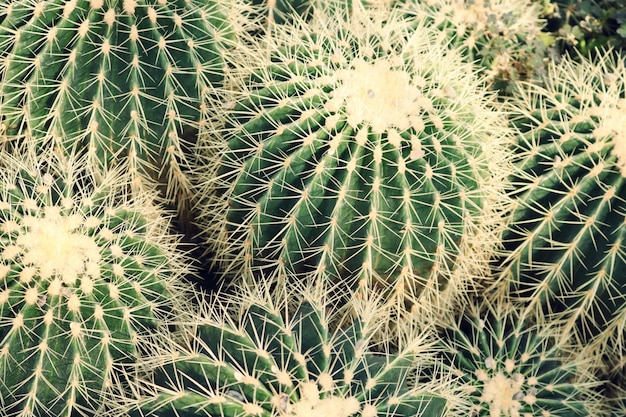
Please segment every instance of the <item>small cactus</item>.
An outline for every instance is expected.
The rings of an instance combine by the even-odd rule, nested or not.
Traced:
[[[559,344],[550,329],[526,316],[524,310],[502,301],[491,300],[468,305],[464,313],[460,314],[458,320],[446,325],[442,333],[442,351],[447,363],[452,365],[459,377],[458,381],[470,395],[474,406],[464,416],[487,417],[564,417],[585,416],[596,417],[606,415],[605,399],[596,390],[601,384],[590,371],[585,357],[576,357],[564,346]]]
[[[229,12],[238,10],[230,0],[189,1],[125,0],[72,0],[57,2],[46,0],[7,0],[0,5],[0,109],[2,128],[8,141],[19,139],[38,148],[54,143],[69,154],[76,150],[87,155],[89,165],[101,171],[114,166],[123,166],[134,177],[136,189],[141,181],[160,185],[164,190],[165,201],[183,206],[188,203],[190,183],[186,173],[190,161],[185,153],[193,140],[195,131],[210,117],[202,101],[223,78],[223,56],[235,32],[229,20]]]
[[[538,314],[544,314],[561,322],[579,345],[597,350],[618,360],[624,354],[626,329],[623,324],[626,319],[626,146],[626,72],[623,59],[607,51],[592,61],[579,57],[580,63],[566,56],[559,65],[550,65],[543,87],[527,84],[520,85],[511,104],[512,122],[518,128],[518,145],[512,150],[517,168],[513,181],[517,187],[514,209],[504,238],[506,251],[500,261],[500,274],[513,299],[524,302]]]
[[[401,14],[360,9],[351,14],[328,14],[319,9],[309,24],[299,20],[292,26],[275,26],[272,34],[254,51],[244,49],[233,58],[232,78],[241,91],[233,94],[222,112],[226,123],[222,142],[207,134],[199,144],[209,159],[199,176],[198,222],[223,276],[248,279],[317,280],[343,283],[344,288],[376,288],[403,311],[446,307],[477,278],[495,246],[500,218],[494,212],[503,203],[502,189],[508,170],[502,144],[508,138],[500,114],[489,107],[490,96],[474,76],[471,68],[430,29],[404,19]]]
[[[253,290],[229,299],[224,304],[212,303],[195,327],[186,347],[182,347],[163,365],[163,358],[157,358],[150,381],[137,381],[141,394],[138,402],[142,416],[203,416],[222,417],[239,416],[348,417],[352,416],[431,417],[443,416],[449,406],[458,402],[447,388],[450,380],[442,379],[416,385],[416,376],[424,364],[433,364],[432,344],[424,335],[414,338],[393,355],[383,346],[372,347],[369,338],[376,325],[378,315],[386,313],[372,303],[363,303],[363,315],[351,322],[345,322],[336,311],[327,312],[331,291],[319,291],[297,287],[287,291],[272,289],[272,294]]]
[[[88,189],[89,174],[82,170],[83,159],[63,162],[55,157],[39,154],[36,159],[19,160],[4,154],[0,156],[0,376],[0,416],[94,416],[109,392],[115,392],[125,366],[140,357],[143,340],[165,334],[161,321],[183,309],[181,274],[187,271],[182,254],[174,248],[176,241],[166,233],[168,224],[145,207],[147,203],[138,198],[126,204],[123,198],[115,194],[123,183],[118,176],[106,176],[106,185]]]

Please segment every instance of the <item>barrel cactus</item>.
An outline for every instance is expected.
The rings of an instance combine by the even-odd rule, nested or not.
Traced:
[[[623,59],[607,51],[594,60],[566,58],[558,65],[551,65],[543,86],[521,85],[511,106],[515,116],[512,121],[518,129],[518,143],[513,151],[517,168],[513,181],[517,186],[514,210],[504,237],[506,250],[501,259],[501,276],[513,299],[525,303],[539,314],[544,314],[565,325],[565,334],[571,333],[578,344],[587,348],[596,347],[599,354],[607,354],[618,360],[624,353],[626,305],[626,137],[624,130],[626,119],[626,72]]]
[[[139,395],[137,416],[203,416],[220,417],[241,416],[348,417],[352,416],[425,417],[443,416],[450,406],[459,402],[448,388],[451,380],[441,373],[442,379],[416,384],[422,366],[434,364],[433,345],[425,336],[415,337],[393,354],[384,346],[372,346],[369,339],[384,311],[371,302],[364,302],[361,316],[352,321],[336,311],[327,309],[332,292],[292,286],[288,291],[272,288],[272,293],[248,289],[222,303],[212,302],[191,332],[187,344],[181,346],[167,359],[167,355],[155,359],[148,381],[137,381]]]
[[[240,87],[223,106],[224,136],[201,135],[200,149],[209,159],[199,174],[199,225],[225,279],[308,280],[342,283],[344,288],[377,290],[401,311],[426,312],[448,307],[457,295],[478,281],[497,240],[497,231],[502,223],[497,211],[504,206],[503,185],[510,168],[502,145],[509,139],[500,114],[489,106],[491,97],[457,53],[448,50],[438,32],[404,19],[399,13],[358,9],[351,13],[327,14],[319,8],[310,23],[299,21],[292,26],[277,26],[259,50],[243,49],[233,56],[232,84]]]
[[[123,166],[134,178],[135,189],[142,184],[160,184],[165,201],[186,205],[190,186],[187,174],[189,159],[186,153],[197,128],[211,116],[202,101],[223,78],[223,56],[235,34],[229,15],[238,11],[235,0],[186,1],[128,0],[80,0],[52,1],[8,0],[0,5],[0,102],[1,126],[8,141],[22,141],[38,148],[53,142],[68,154],[75,150],[88,156],[87,162],[95,169],[104,170],[112,166]]]
[[[473,401],[472,411],[465,416],[486,417],[543,417],[606,416],[606,399],[599,392],[602,383],[591,373],[585,356],[572,355],[568,346],[559,344],[554,330],[535,320],[529,312],[499,300],[490,300],[468,305],[464,312],[445,326],[442,332],[443,353],[447,363],[453,364],[459,377],[458,383],[464,386]]]
[[[148,209],[145,201],[124,202],[117,184],[123,184],[117,176],[106,176],[106,185],[87,188],[88,173],[83,170],[84,160],[70,160],[65,163],[56,158],[41,154],[30,160],[19,160],[4,154],[0,156],[0,376],[0,416],[94,416],[106,398],[118,392],[127,365],[133,364],[141,354],[143,339],[164,334],[167,329],[160,322],[187,308],[182,300],[183,286],[179,276],[186,270],[183,254],[175,248],[176,240],[167,234],[167,224]]]
[[[394,5],[404,10],[410,15],[424,16],[447,35],[453,44],[462,48],[466,57],[480,66],[483,76],[496,88],[507,89],[509,81],[531,78],[543,71],[544,58],[549,40],[543,39],[542,29],[545,24],[539,17],[541,9],[537,3],[532,0],[397,0]]]

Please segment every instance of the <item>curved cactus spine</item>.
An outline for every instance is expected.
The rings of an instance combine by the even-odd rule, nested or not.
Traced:
[[[190,335],[188,344],[179,348],[166,364],[158,357],[150,381],[137,381],[141,394],[139,404],[142,416],[160,415],[229,417],[234,416],[310,416],[347,417],[358,415],[365,417],[381,416],[396,417],[422,416],[432,417],[443,416],[447,409],[458,401],[447,388],[451,381],[444,374],[437,380],[422,384],[415,382],[422,366],[435,364],[431,343],[424,334],[415,337],[393,354],[382,345],[372,350],[369,338],[376,329],[379,316],[386,312],[372,303],[362,303],[362,317],[346,322],[346,317],[336,311],[328,312],[330,291],[296,287],[288,291],[272,289],[272,296],[266,291],[271,287],[263,285],[265,291],[249,290],[222,303],[212,303]]]
[[[456,321],[452,320],[447,324],[442,332],[441,340],[445,362],[451,364],[460,377],[458,381],[470,394],[473,404],[471,412],[465,415],[480,417],[536,417],[551,416],[555,417],[596,416],[607,415],[606,399],[596,390],[603,384],[591,372],[587,358],[571,352],[569,346],[559,344],[554,330],[529,318],[523,310],[497,299],[497,301],[483,301],[477,305],[470,304]]]
[[[135,188],[140,181],[165,187],[165,201],[186,204],[189,197],[188,160],[184,149],[190,145],[190,134],[207,120],[208,115],[202,99],[223,79],[223,56],[234,33],[228,14],[233,8],[229,0],[192,1],[122,0],[82,0],[52,1],[9,0],[0,5],[0,109],[3,129],[9,140],[18,137],[39,147],[52,142],[68,153],[75,149],[88,155],[88,163],[95,169],[103,170],[112,165],[121,165],[135,177]]]
[[[495,245],[500,218],[492,212],[503,203],[502,189],[508,168],[502,144],[507,137],[500,115],[489,107],[489,96],[473,75],[471,67],[447,49],[435,33],[424,26],[409,31],[410,23],[397,14],[363,11],[349,15],[318,13],[309,24],[300,21],[293,27],[277,26],[261,52],[245,50],[233,60],[233,80],[243,90],[232,97],[233,106],[224,109],[225,141],[216,143],[210,136],[199,144],[211,157],[221,159],[217,173],[204,168],[200,178],[199,222],[225,276],[265,274],[267,279],[296,279],[342,282],[345,287],[377,288],[403,311],[445,307],[476,278]]]
[[[176,240],[167,233],[168,224],[145,206],[139,197],[129,204],[121,194],[115,195],[124,185],[118,176],[108,175],[103,186],[92,188],[85,184],[93,179],[83,169],[84,160],[71,160],[65,163],[54,157],[38,154],[36,159],[20,160],[4,155],[0,155],[0,376],[0,414],[4,416],[93,416],[103,405],[104,398],[120,389],[116,382],[121,380],[126,365],[133,364],[140,355],[143,340],[167,333],[161,321],[187,308],[182,300],[183,286],[179,276],[186,271],[184,256],[175,248]]]
[[[517,115],[513,120],[518,130],[518,145],[513,151],[518,169],[513,181],[517,186],[514,209],[504,238],[506,247],[501,274],[514,299],[525,302],[539,314],[547,314],[554,319],[559,319],[579,344],[617,358],[623,356],[626,312],[626,180],[626,138],[623,127],[626,122],[626,72],[623,60],[605,52],[597,60],[577,63],[571,58],[564,58],[560,64],[550,66],[544,86],[521,85],[511,105],[511,111]]]

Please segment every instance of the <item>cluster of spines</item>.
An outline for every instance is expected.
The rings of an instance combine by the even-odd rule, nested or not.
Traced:
[[[592,61],[565,57],[561,63],[549,66],[544,87],[528,84],[520,85],[511,106],[516,115],[511,120],[519,132],[517,146],[511,150],[517,166],[516,174],[513,178],[515,206],[504,238],[505,254],[498,262],[504,289],[509,289],[509,296],[560,322],[579,344],[619,361],[624,352],[624,283],[626,251],[626,150],[623,126],[626,121],[626,73],[623,60],[607,52]]]
[[[489,107],[489,95],[455,51],[448,51],[438,33],[389,11],[367,11],[361,8],[350,13],[331,14],[318,8],[311,22],[298,21],[288,27],[276,26],[271,36],[254,46],[268,50],[268,57],[248,51],[236,56],[230,73],[241,90],[234,93],[222,111],[226,124],[222,143],[207,135],[200,144],[212,167],[217,157],[220,165],[216,171],[203,168],[199,182],[199,220],[215,259],[226,277],[250,279],[250,272],[277,280],[309,279],[343,282],[346,287],[380,288],[402,311],[445,307],[477,277],[496,241],[500,219],[493,209],[507,200],[501,195],[508,167],[502,144],[508,139],[500,114]]]
[[[189,162],[186,153],[196,130],[204,124],[209,116],[203,100],[222,79],[224,68],[223,57],[235,35],[229,15],[236,9],[228,0],[195,1],[105,0],[35,1],[11,0],[0,8],[0,109],[5,142],[21,141],[39,149],[54,143],[69,155],[76,152],[88,155],[88,164],[102,172],[112,166],[123,166],[133,177],[134,188],[141,188],[141,183],[158,184],[163,188],[165,201],[183,206],[188,205],[190,183],[186,173]]]
[[[420,383],[418,376],[422,368],[435,365],[432,345],[423,334],[414,338],[395,353],[379,345],[373,349],[369,339],[384,311],[380,306],[365,302],[361,311],[369,314],[349,320],[335,310],[328,313],[327,304],[334,304],[332,292],[314,287],[272,288],[272,295],[267,292],[270,286],[262,285],[263,290],[247,288],[235,297],[212,303],[194,328],[186,345],[178,347],[167,360],[157,359],[147,381],[137,381],[144,394],[138,403],[144,415],[160,415],[171,413],[182,416],[310,416],[349,417],[357,414],[365,417],[442,416],[454,404],[460,402],[448,388],[450,376],[442,372],[437,380]]]
[[[561,417],[606,415],[608,409],[605,398],[601,394],[602,382],[593,375],[590,364],[585,356],[578,356],[569,344],[560,343],[557,331],[541,319],[537,320],[529,311],[496,298],[470,303],[458,316],[457,320],[451,319],[444,323],[441,338],[445,360],[459,377],[457,381],[469,395],[473,404],[469,415],[482,417],[557,416]]]
[[[167,334],[162,322],[187,310],[182,294],[186,291],[180,278],[188,269],[174,237],[169,234],[167,222],[145,204],[152,196],[132,202],[125,201],[124,182],[119,175],[109,174],[104,185],[96,186],[82,159],[71,159],[65,162],[47,153],[21,161],[5,154],[0,156],[0,376],[0,415],[57,416],[93,415],[105,407],[105,399],[120,389],[124,373],[141,355],[141,346],[147,339]]]

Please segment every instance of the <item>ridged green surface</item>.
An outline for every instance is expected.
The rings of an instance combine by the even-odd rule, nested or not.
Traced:
[[[516,185],[516,207],[512,215],[509,229],[505,235],[506,251],[501,274],[511,291],[511,296],[554,318],[560,319],[582,346],[597,348],[599,352],[620,356],[624,353],[624,328],[626,291],[626,153],[624,127],[626,120],[626,72],[623,62],[606,53],[595,61],[576,63],[569,58],[549,69],[545,88],[529,85],[522,86],[513,105],[518,114],[512,121],[519,128],[518,145],[513,151],[519,171],[513,180]]]
[[[203,99],[223,78],[223,56],[235,34],[228,14],[235,9],[231,0],[190,1],[124,0],[9,0],[0,4],[0,109],[2,127],[9,140],[19,140],[36,147],[53,142],[69,153],[75,150],[88,155],[89,164],[98,169],[114,165],[122,165],[138,181],[162,184],[168,202],[183,204],[189,196],[189,180],[185,173],[188,163],[186,151],[194,131],[208,118]]]
[[[543,61],[547,46],[542,39],[542,29],[546,23],[539,18],[541,11],[540,5],[531,0],[394,0],[394,6],[403,10],[410,16],[428,16],[428,20],[448,37],[452,45],[462,49],[466,58],[480,66],[484,77],[497,88],[506,88],[509,81],[533,78],[543,67]]]
[[[403,310],[442,307],[451,300],[444,293],[456,294],[475,281],[495,242],[499,219],[493,212],[503,203],[502,190],[507,167],[501,148],[508,132],[498,113],[489,108],[489,97],[470,69],[454,51],[448,52],[436,32],[418,23],[404,20],[398,13],[360,11],[349,14],[319,12],[310,23],[296,22],[294,27],[276,26],[268,46],[257,45],[263,53],[247,50],[233,59],[232,79],[242,91],[232,96],[233,106],[224,108],[226,146],[209,136],[201,144],[209,156],[200,176],[199,223],[224,277],[252,274],[259,279],[296,279],[342,282],[344,287],[374,289],[385,293]],[[216,172],[210,169],[219,160]]]
[[[460,378],[457,383],[462,385],[470,395],[473,406],[469,415],[477,417],[544,417],[607,416],[607,401],[599,393],[601,383],[589,370],[587,358],[569,350],[569,346],[557,344],[558,333],[543,322],[538,323],[527,316],[522,309],[500,301],[484,302],[469,306],[454,323],[447,325],[442,333],[443,350],[447,363],[452,364]]]
[[[36,160],[20,161],[1,155],[0,163],[0,416],[94,416],[102,406],[107,393],[114,391],[124,365],[133,364],[141,354],[142,339],[166,334],[162,322],[182,306],[180,275],[187,270],[171,236],[167,234],[167,224],[149,211],[147,201],[139,199],[129,204],[118,194],[124,184],[118,177],[108,176],[106,186],[87,188],[84,183],[90,179],[80,167],[85,161],[75,160],[76,165],[62,167],[62,161],[41,153]]]
[[[373,315],[349,322],[339,320],[337,312],[326,311],[328,292],[315,294],[303,288],[293,288],[284,293],[277,289],[271,297],[255,295],[228,299],[234,310],[227,313],[220,306],[212,304],[191,335],[189,346],[170,356],[169,363],[157,360],[152,382],[138,381],[137,385],[148,393],[140,402],[143,416],[241,416],[348,417],[352,416],[373,417],[443,417],[452,399],[445,380],[415,384],[415,375],[423,365],[433,360],[423,337],[415,340],[393,355],[383,345],[371,350],[369,338],[374,329],[374,314],[383,312],[371,304],[367,310]]]

